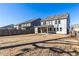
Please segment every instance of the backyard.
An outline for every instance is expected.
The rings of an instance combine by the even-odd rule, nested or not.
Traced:
[[[20,35],[10,36],[6,36],[0,37],[0,55],[3,56],[21,56],[19,55],[26,56],[52,56],[50,55],[54,56],[58,55],[57,56],[63,55],[61,56],[65,55],[63,56],[68,55],[79,55],[79,44],[78,39],[75,39],[75,37],[70,37],[70,35],[65,35],[51,34],[23,34],[25,35]]]

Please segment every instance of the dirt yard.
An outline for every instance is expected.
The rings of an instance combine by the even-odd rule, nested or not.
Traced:
[[[50,34],[26,34],[24,35],[20,35],[12,36],[8,36],[0,37],[0,56],[59,56],[66,55],[64,56],[69,55],[67,56],[74,55],[79,55],[79,47],[78,42],[79,44],[78,40],[76,40],[73,38],[69,38],[69,35],[64,35]]]
[[[54,39],[63,38],[67,36],[68,35],[63,35],[49,34],[30,34],[26,35],[22,35],[10,36],[0,37],[0,47],[7,46],[15,45],[17,44],[21,44],[28,43],[26,44],[30,43],[43,41],[48,40]]]

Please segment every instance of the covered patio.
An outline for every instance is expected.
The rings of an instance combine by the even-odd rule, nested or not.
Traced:
[[[53,25],[48,25],[50,26],[35,26],[35,33],[53,33],[54,32],[54,28]]]

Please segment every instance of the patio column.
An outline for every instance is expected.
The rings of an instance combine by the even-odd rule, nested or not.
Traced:
[[[48,26],[47,28],[47,34],[48,32]]]
[[[35,27],[35,34],[38,33],[38,27]]]
[[[41,29],[41,34],[42,32],[42,27]]]

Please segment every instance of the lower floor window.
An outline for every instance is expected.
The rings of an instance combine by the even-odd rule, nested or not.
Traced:
[[[52,31],[52,28],[50,28],[50,31]]]
[[[52,28],[48,28],[48,31],[52,31]]]
[[[62,28],[60,26],[60,31],[62,31]]]
[[[57,28],[57,31],[59,31],[59,28]]]
[[[56,28],[54,28],[54,31],[56,31]]]

